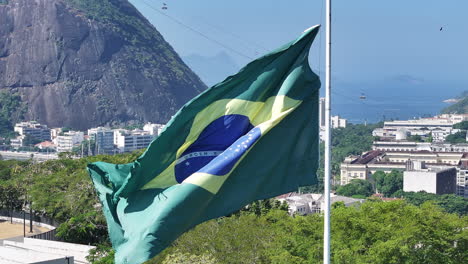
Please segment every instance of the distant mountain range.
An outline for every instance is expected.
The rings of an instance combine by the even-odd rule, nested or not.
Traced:
[[[240,68],[235,62],[228,54],[224,52],[220,52],[214,56],[204,56],[196,54],[192,54],[188,56],[182,57],[185,63],[210,87],[224,80],[229,76],[234,74],[238,72]]]
[[[181,59],[155,28],[126,0],[1,0],[0,8],[0,124],[13,123],[22,119],[35,120],[53,127],[68,127],[82,130],[95,126],[139,123],[148,122],[165,123],[183,104],[206,88],[202,81]]]

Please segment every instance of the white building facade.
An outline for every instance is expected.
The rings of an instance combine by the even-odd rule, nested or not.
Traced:
[[[345,128],[347,124],[347,120],[338,116],[332,116],[331,118],[332,128]]]
[[[114,142],[117,148],[120,153],[126,152],[130,152],[141,149],[147,148],[152,141],[156,135],[151,135],[149,131],[139,130],[127,131],[129,130],[116,130],[115,133]]]
[[[371,176],[377,171],[382,171],[389,174],[392,170],[404,171],[407,170],[408,162],[423,162],[428,167],[460,167],[461,161],[466,157],[465,153],[447,152],[415,151],[388,151],[374,150],[365,153],[360,156],[351,156],[346,158],[340,165],[340,185],[347,185],[352,179],[372,180]]]
[[[290,215],[296,215],[294,214],[305,215],[324,212],[325,207],[325,202],[323,194],[301,194],[291,193],[289,194],[280,196],[277,200],[281,202],[286,202],[288,205],[288,211]],[[339,196],[332,193],[330,196],[331,204],[338,202],[343,202],[346,206],[350,206],[362,203],[365,199],[357,199],[343,196]]]
[[[143,130],[149,132],[149,134],[154,136],[154,137],[158,136],[161,132],[165,125],[162,124],[148,123],[144,125]]]
[[[98,154],[113,154],[114,152],[114,132],[112,129],[108,128],[100,127],[96,127],[98,128],[93,128],[88,130],[88,135],[90,139],[95,141],[95,149],[96,147],[95,153]]]
[[[42,125],[34,121],[31,121],[27,122],[22,122],[15,124],[14,131],[18,133],[23,140],[26,136],[30,136],[42,141],[50,141],[51,139],[50,129],[45,125]]]
[[[62,135],[57,136],[56,140],[57,148],[57,152],[71,152],[74,146],[76,146],[82,143],[84,139],[84,133],[79,131],[68,131],[70,132],[66,132]]]
[[[442,168],[430,168],[426,169],[422,168],[418,170],[410,170],[404,172],[403,187],[403,191],[408,192],[417,192],[424,191],[428,193],[439,194],[456,194],[456,185],[457,171],[455,167],[447,168],[440,167]]]
[[[413,136],[418,135],[424,137],[432,136],[433,142],[444,142],[447,136],[459,132],[459,129],[453,129],[453,125],[468,120],[468,115],[441,115],[429,118],[423,118],[411,120],[401,120],[384,122],[384,128],[375,128],[372,135],[386,139],[398,140],[398,136],[403,131],[409,136]]]

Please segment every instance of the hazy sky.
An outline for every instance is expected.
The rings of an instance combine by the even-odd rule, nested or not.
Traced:
[[[333,0],[333,70],[337,79],[356,80],[380,80],[402,75],[412,76],[416,79],[443,81],[447,80],[468,82],[468,0],[394,0],[390,1],[376,0]],[[224,50],[241,65],[245,64],[249,59],[239,54],[254,58],[295,38],[305,29],[312,25],[323,24],[325,0],[249,0],[224,1],[216,0],[129,0],[151,21],[178,53],[184,56],[194,53],[209,56]],[[324,47],[324,26],[322,30],[323,37],[319,36],[311,53],[313,68],[323,67],[324,62],[323,51],[319,52],[319,47]],[[163,2],[167,4],[168,10],[162,10]],[[166,14],[181,23],[176,22],[160,13]],[[184,24],[199,32],[195,32],[180,24]],[[151,9],[148,5],[153,6],[156,10]]]

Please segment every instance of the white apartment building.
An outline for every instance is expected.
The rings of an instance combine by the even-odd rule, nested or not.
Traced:
[[[460,129],[435,129],[431,131],[432,139],[433,137],[433,142],[443,142],[446,140],[447,136],[457,133],[461,131]]]
[[[45,125],[42,125],[34,121],[31,121],[27,122],[22,122],[15,124],[14,131],[18,133],[23,138],[28,135],[42,141],[50,141],[51,139],[50,129]]]
[[[62,128],[51,128],[50,131],[51,137],[51,141],[55,144],[57,145],[57,140],[56,140],[58,136],[62,133]]]
[[[84,139],[84,133],[79,131],[68,131],[70,132],[66,132],[62,135],[57,136],[56,140],[57,144],[57,152],[71,152],[74,146],[78,145],[82,143]]]
[[[323,194],[304,194],[290,193],[288,194],[282,195],[276,198],[279,202],[286,202],[288,205],[288,211],[290,215],[296,215],[294,214],[305,215],[323,212],[325,207],[325,203]],[[332,193],[330,196],[331,204],[338,202],[344,202],[345,206],[349,206],[360,203],[364,202],[364,199],[357,199],[343,196],[339,196]]]
[[[20,136],[15,139],[11,139],[10,142],[10,146],[16,149],[17,149],[23,146],[23,138]]]
[[[325,98],[321,97],[319,100],[319,127],[325,127]]]
[[[113,154],[114,152],[114,132],[112,129],[108,128],[100,127],[96,127],[98,128],[93,128],[88,130],[88,135],[90,139],[95,141],[96,145],[95,153],[98,154]]]
[[[435,117],[433,118],[424,118],[412,120],[404,120],[388,121],[384,122],[384,128],[389,129],[395,129],[404,128],[409,130],[416,129],[421,129],[425,128],[430,130],[438,128],[452,128],[454,122],[449,119],[445,118],[439,118]]]
[[[401,138],[401,133],[404,133],[408,135],[417,135],[425,137],[426,136],[432,135],[433,142],[444,142],[447,136],[459,132],[460,130],[452,128],[454,124],[468,120],[468,115],[450,115],[446,114],[429,118],[422,118],[413,120],[391,121],[384,122],[384,127],[374,129],[373,136],[377,136],[383,138],[390,139],[405,140],[406,137]]]
[[[165,125],[162,124],[148,123],[144,125],[143,129],[144,131],[148,131],[150,134],[151,135],[156,136],[154,137],[158,136],[164,127]]]
[[[463,197],[468,198],[468,153],[465,153],[461,160],[461,164],[457,168],[457,181],[456,194]]]
[[[130,152],[141,149],[147,148],[150,143],[151,143],[155,136],[150,134],[150,132],[142,130],[135,130],[131,131],[125,130],[115,130],[114,142],[120,153],[121,152]]]
[[[325,136],[325,97],[324,99],[323,97],[319,99],[319,136],[321,140],[324,140]],[[345,128],[347,125],[347,120],[338,116],[332,116],[331,119],[331,124],[332,128]]]
[[[399,141],[374,141],[372,147],[373,150],[388,151],[430,151],[431,149],[431,143],[425,142],[421,142]]]
[[[422,167],[418,169],[405,171],[403,177],[403,191],[408,192],[417,192],[424,191],[428,193],[439,194],[456,194],[456,177],[457,171],[455,167],[440,167],[426,168]]]
[[[437,118],[442,119],[446,119],[450,120],[453,124],[456,124],[464,121],[468,121],[468,114],[444,114],[434,117]]]
[[[453,144],[447,143],[438,143],[420,142],[398,141],[374,141],[372,148],[373,150],[390,151],[420,151],[443,152],[458,152],[462,153],[464,152],[468,152],[468,144],[466,143]]]
[[[339,117],[340,116],[332,116],[331,118],[332,128],[345,128],[347,124],[347,120]]]
[[[325,97],[324,99],[323,97],[319,99],[319,126],[323,129],[325,126]],[[332,128],[345,128],[347,124],[347,120],[343,118],[340,118],[340,116],[332,116],[331,119],[331,124]]]

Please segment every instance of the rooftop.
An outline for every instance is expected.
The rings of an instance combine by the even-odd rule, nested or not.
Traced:
[[[93,249],[93,246],[82,245],[62,242],[37,239],[25,238],[23,242],[19,242],[6,240],[0,246],[0,263],[5,264],[13,263],[17,264],[36,263],[73,263],[84,264],[88,263],[85,257],[89,254],[89,250]],[[71,259],[75,260],[70,262]]]

